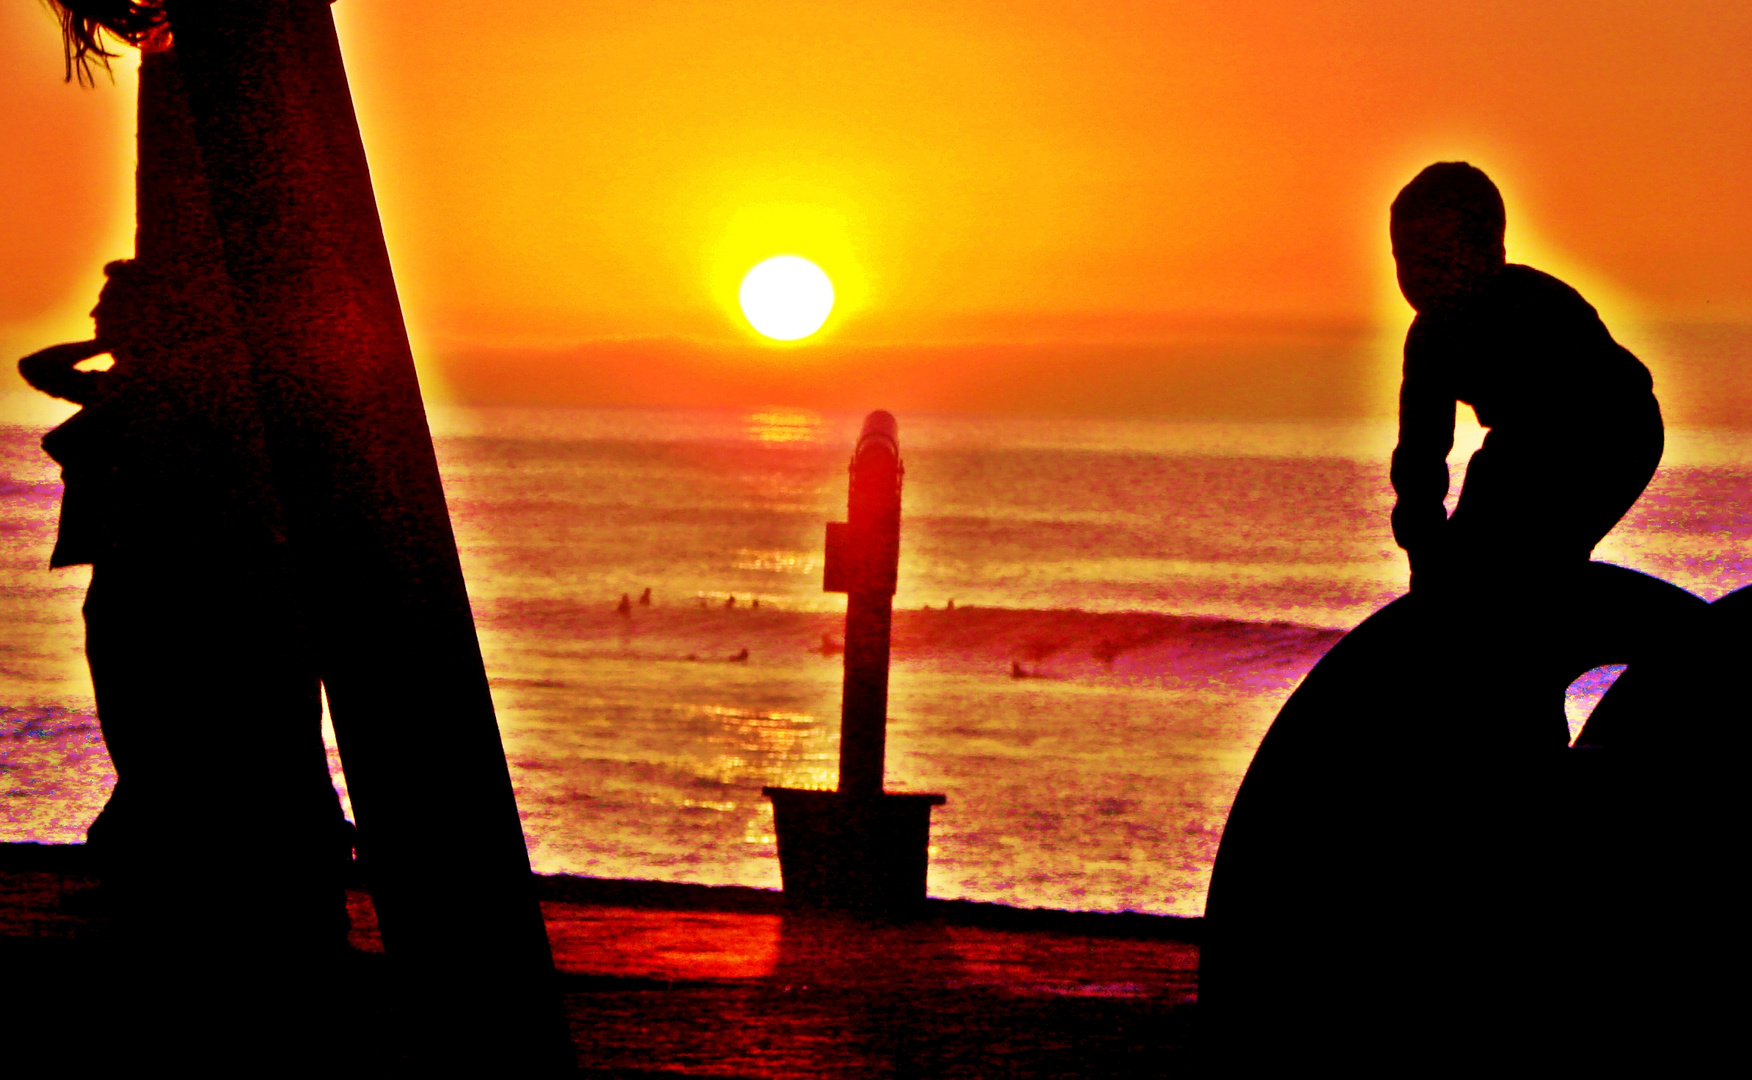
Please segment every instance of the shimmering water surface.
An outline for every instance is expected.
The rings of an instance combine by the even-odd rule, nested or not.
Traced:
[[[889,736],[889,788],[946,793],[934,822],[930,882],[932,895],[1073,908],[1198,914],[1225,813],[1252,751],[1284,697],[1338,634],[1402,590],[1406,567],[1388,532],[1390,423],[1252,425],[901,416],[906,505]],[[756,414],[561,410],[465,410],[438,416],[439,452],[533,857],[541,870],[777,887],[778,868],[763,783],[830,787],[836,778],[840,596],[820,592],[822,522],[843,518],[847,459],[859,418],[772,410]],[[0,427],[0,834],[4,839],[78,840],[113,780],[93,719],[78,616],[87,570],[46,570],[60,488],[33,430]],[[1752,580],[1752,442],[1740,434],[1678,432],[1652,488],[1596,556],[1649,571],[1712,598]],[[1575,695],[1572,723],[1606,684],[1597,677]],[[649,587],[653,603],[620,617],[614,604]],[[1338,850],[1365,821],[1333,823]]]

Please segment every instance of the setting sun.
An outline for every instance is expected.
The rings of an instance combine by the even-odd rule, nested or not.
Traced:
[[[762,335],[780,341],[800,340],[816,332],[826,320],[834,305],[834,288],[827,275],[815,264],[798,256],[783,255],[770,258],[754,266],[743,279],[739,292],[740,306],[749,323]]]

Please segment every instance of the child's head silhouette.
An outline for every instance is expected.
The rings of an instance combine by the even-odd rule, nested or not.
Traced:
[[[1505,208],[1499,190],[1481,170],[1464,162],[1439,162],[1424,169],[1396,196],[1391,209],[1390,231],[1400,287],[1408,302],[1419,311],[1438,306],[1461,295],[1504,265]]]

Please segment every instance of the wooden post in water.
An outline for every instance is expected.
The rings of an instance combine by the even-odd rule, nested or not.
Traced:
[[[166,0],[168,14],[259,410],[263,443],[310,648],[327,694],[360,832],[360,849],[388,952],[425,1065],[510,1076],[570,1066],[571,1052],[552,976],[552,961],[356,118],[327,0]]]
[[[823,591],[847,593],[839,782],[834,792],[767,787],[762,792],[773,799],[782,878],[786,894],[801,903],[888,916],[904,916],[925,900],[930,810],[946,801],[944,795],[883,792],[893,595],[897,584],[903,470],[894,416],[880,409],[867,417],[850,464],[847,522],[827,524]]]
[[[828,524],[824,591],[847,592],[840,754],[839,791],[844,795],[871,796],[881,794],[885,767],[886,729],[893,597],[898,571],[901,492],[904,471],[899,456],[896,421],[887,411],[875,411],[866,420],[849,467],[848,522]]]

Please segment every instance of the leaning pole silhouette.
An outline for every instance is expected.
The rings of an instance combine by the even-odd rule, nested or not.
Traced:
[[[329,6],[324,0],[168,0],[167,8],[258,403],[272,485],[284,516],[284,546],[302,593],[302,615],[325,687],[360,832],[361,855],[406,1007],[434,1053],[451,1062],[490,1060],[506,1071],[561,1064],[569,1053],[547,940],[372,186]]]

